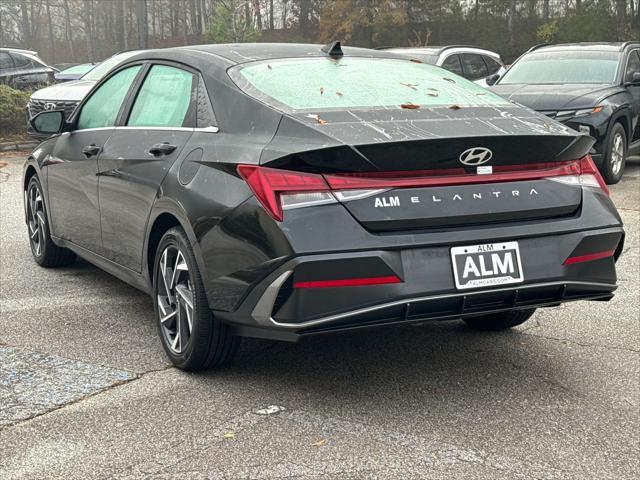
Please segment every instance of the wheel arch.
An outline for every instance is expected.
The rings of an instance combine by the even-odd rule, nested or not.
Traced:
[[[622,108],[614,113],[610,119],[608,128],[607,133],[607,140],[612,129],[616,123],[620,123],[625,131],[627,146],[627,148],[631,141],[631,124],[630,113],[627,108]]]

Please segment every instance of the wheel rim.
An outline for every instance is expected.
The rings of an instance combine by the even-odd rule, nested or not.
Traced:
[[[44,205],[39,187],[35,183],[29,186],[27,207],[28,225],[32,250],[37,257],[41,256],[45,236],[45,232],[44,228],[45,224],[45,220]]]
[[[157,299],[159,310],[161,328],[167,344],[171,351],[179,354],[185,351],[189,344],[193,326],[194,296],[187,263],[183,254],[176,246],[168,246],[163,251],[160,258]]]
[[[622,136],[619,132],[614,137],[612,142],[611,155],[611,169],[613,174],[616,175],[620,172],[622,165],[624,157],[624,144]]]

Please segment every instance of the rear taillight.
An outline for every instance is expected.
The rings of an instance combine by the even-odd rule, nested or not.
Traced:
[[[397,188],[448,186],[530,180],[548,179],[569,184],[600,188],[608,195],[609,191],[592,158],[588,155],[578,160],[561,162],[500,166],[495,166],[489,174],[467,173],[464,168],[443,170],[408,171],[392,172],[373,172],[324,175],[275,169],[253,165],[238,165],[238,173],[247,183],[258,200],[270,215],[278,221],[283,221],[283,209],[349,201],[364,198]]]

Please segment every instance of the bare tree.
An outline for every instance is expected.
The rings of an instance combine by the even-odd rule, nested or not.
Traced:
[[[143,49],[148,49],[148,34],[147,13],[147,9],[146,0],[136,0],[136,14],[138,37],[138,48]]]

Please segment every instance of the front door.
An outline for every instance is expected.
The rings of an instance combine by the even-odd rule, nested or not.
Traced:
[[[197,76],[186,70],[165,64],[151,66],[132,105],[125,126],[117,127],[113,135],[108,140],[98,161],[102,237],[105,256],[117,263],[140,273],[142,266],[142,254],[148,218],[162,181],[193,133],[195,122]]]
[[[100,215],[98,197],[98,159],[107,141],[114,131],[114,127],[120,108],[141,66],[134,66],[117,73],[102,84],[82,106],[73,131],[62,134],[57,140],[46,168],[49,199],[49,206],[53,235],[64,239],[96,253],[100,253],[102,244],[100,232]]]
[[[624,81],[632,98],[632,103],[631,107],[632,113],[631,138],[627,140],[631,143],[640,140],[640,124],[639,120],[640,116],[640,84],[634,83],[633,78],[634,73],[640,72],[640,51],[636,49],[630,52],[626,65]]]

